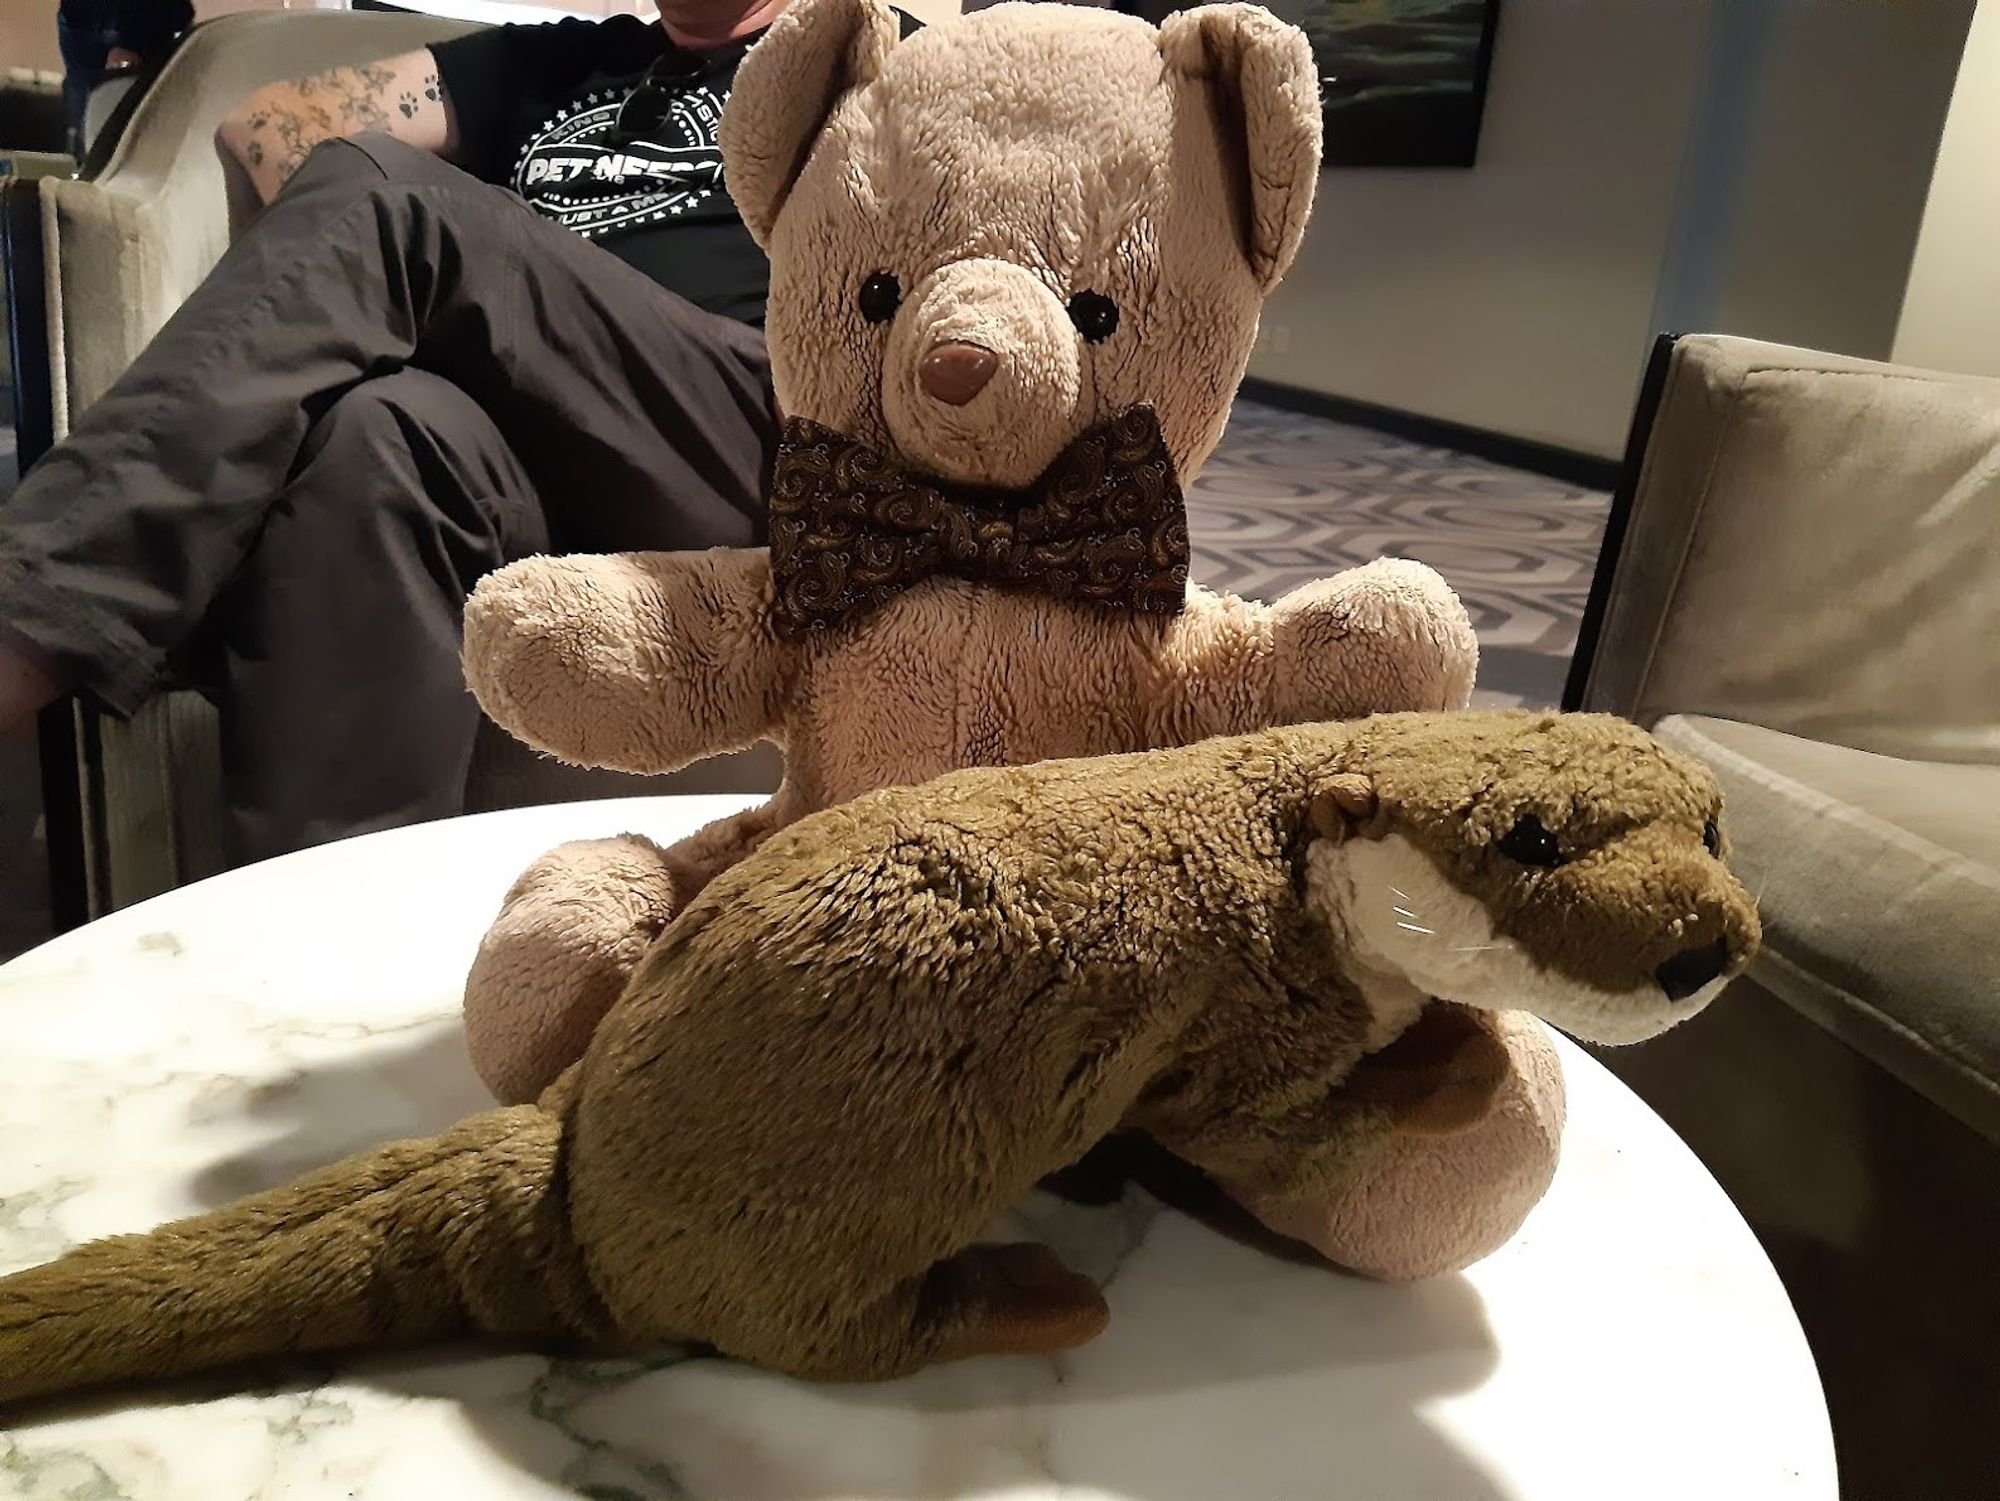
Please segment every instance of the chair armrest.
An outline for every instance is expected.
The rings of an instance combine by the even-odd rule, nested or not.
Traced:
[[[1643,408],[1576,671],[1568,702],[1652,723],[1668,713],[1706,713],[1888,755],[1951,761],[2000,762],[2000,497],[2000,381],[1943,374],[1709,334],[1675,340],[1656,369],[1657,409],[1648,425]]]
[[[197,27],[185,37],[133,106],[107,153],[93,152],[94,177],[43,184],[53,203],[62,277],[59,316],[52,318],[64,378],[56,410],[77,411],[103,393],[212,267],[229,242],[229,212],[224,176],[212,142],[215,129],[237,102],[267,83],[408,51],[476,28],[466,23],[420,15],[370,12],[279,11],[234,13]]]

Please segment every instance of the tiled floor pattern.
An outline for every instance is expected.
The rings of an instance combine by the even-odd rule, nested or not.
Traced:
[[[1554,704],[1576,638],[1608,510],[1609,496],[1440,448],[1428,447],[1362,428],[1241,401],[1218,451],[1198,478],[1189,497],[1195,577],[1205,584],[1263,600],[1340,567],[1388,555],[1415,558],[1437,568],[1461,594],[1472,616],[1482,644],[1481,699],[1491,703]]]

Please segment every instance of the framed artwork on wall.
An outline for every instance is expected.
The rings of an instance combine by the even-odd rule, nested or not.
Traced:
[[[1500,0],[1293,0],[1270,8],[1307,32],[1320,63],[1325,131],[1325,162],[1328,167],[1471,167],[1475,161]]]

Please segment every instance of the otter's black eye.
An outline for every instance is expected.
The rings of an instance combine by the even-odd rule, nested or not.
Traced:
[[[879,271],[870,275],[863,283],[858,294],[858,305],[864,319],[871,323],[884,323],[893,318],[900,307],[902,296],[899,280],[891,273]]]
[[[1702,835],[1704,845],[1710,856],[1720,856],[1720,837],[1718,823],[1713,817],[1704,822]]]
[[[1083,291],[1074,295],[1067,305],[1068,315],[1086,342],[1097,343],[1109,337],[1116,331],[1119,321],[1119,311],[1112,299],[1093,291]]]
[[[1534,814],[1523,814],[1498,842],[1498,849],[1510,859],[1525,865],[1548,868],[1560,865],[1563,859],[1556,837],[1546,829]]]

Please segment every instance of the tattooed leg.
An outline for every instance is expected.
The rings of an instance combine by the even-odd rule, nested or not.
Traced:
[[[450,113],[432,55],[426,50],[382,62],[341,69],[261,89],[227,119],[218,132],[218,145],[241,165],[262,202],[270,202],[318,144],[375,130],[446,157],[455,143]]]

